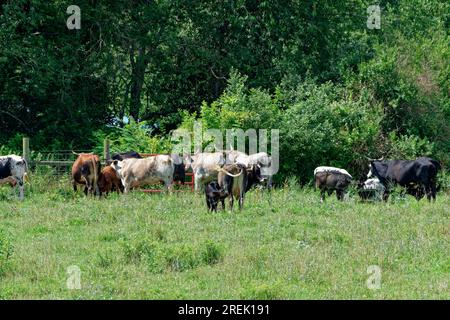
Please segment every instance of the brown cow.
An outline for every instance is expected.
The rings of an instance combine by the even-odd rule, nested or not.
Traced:
[[[112,191],[117,191],[117,193],[123,192],[124,187],[123,186],[120,179],[117,174],[115,170],[112,166],[107,166],[102,169],[99,179],[98,183],[100,191],[107,194]]]
[[[98,185],[98,181],[101,173],[101,165],[99,156],[92,153],[83,153],[79,154],[73,153],[79,156],[78,157],[72,167],[72,180],[74,191],[77,191],[77,184],[85,185],[84,193],[87,195],[88,193],[97,195],[101,195]]]
[[[8,178],[0,179],[0,185],[3,184],[8,184],[12,187],[15,187],[17,183],[17,181],[12,177],[6,177]]]

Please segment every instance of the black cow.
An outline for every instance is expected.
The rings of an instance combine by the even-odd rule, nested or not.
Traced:
[[[125,159],[132,158],[142,158],[142,156],[138,153],[132,150],[132,151],[125,152],[121,153],[117,153],[112,155],[112,160],[116,160],[121,161]]]
[[[228,192],[219,186],[218,182],[216,181],[212,181],[206,185],[205,190],[206,201],[208,209],[208,211],[212,212],[213,211],[217,212],[217,206],[219,201],[221,201],[223,210],[225,208],[224,199],[228,196]]]
[[[245,192],[249,191],[253,186],[260,184],[267,180],[271,180],[271,176],[267,178],[262,176],[261,171],[261,167],[258,165],[254,165],[249,168],[247,168],[247,175],[246,180]],[[268,186],[269,184],[271,182],[268,182]],[[272,186],[270,185],[269,189]]]
[[[415,160],[395,160],[381,161],[379,160],[371,161],[370,166],[370,170],[367,177],[376,176],[385,187],[386,188],[383,199],[387,200],[389,196],[389,188],[397,184],[405,188],[406,188],[407,193],[414,195],[418,201],[426,194],[428,200],[435,200],[436,196],[436,180],[437,174],[441,167],[438,161],[427,157],[422,157]]]
[[[172,154],[170,155],[173,161],[174,165],[174,169],[173,180],[179,182],[184,185],[185,181],[186,172],[182,157],[181,157],[176,154]]]

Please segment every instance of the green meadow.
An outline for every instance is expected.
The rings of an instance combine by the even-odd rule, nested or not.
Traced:
[[[106,199],[85,198],[81,193],[73,194],[67,177],[59,180],[35,176],[23,202],[15,198],[7,186],[0,187],[0,299],[435,299],[449,299],[450,252],[449,242],[450,228],[450,196],[439,192],[436,203],[418,202],[410,196],[404,199],[396,197],[386,203],[361,203],[354,197],[339,203],[334,196],[321,205],[317,191],[292,185],[274,190],[271,194],[258,190],[248,192],[243,210],[207,212],[204,196],[185,192],[171,194],[145,194],[137,191],[127,195],[112,194]],[[373,276],[370,266],[379,268],[379,285],[376,289],[367,284]],[[70,286],[74,268],[80,287]]]

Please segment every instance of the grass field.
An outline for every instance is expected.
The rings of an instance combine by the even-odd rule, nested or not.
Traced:
[[[86,199],[72,193],[67,179],[47,182],[44,177],[33,177],[33,186],[23,203],[12,197],[9,187],[0,187],[0,251],[0,298],[5,299],[239,299],[381,299],[429,298],[449,299],[450,250],[450,195],[439,194],[436,203],[418,202],[412,198],[386,203],[359,203],[353,199],[339,204],[334,197],[322,205],[318,203],[318,194],[312,190],[293,187],[274,191],[270,197],[258,191],[248,192],[244,211],[207,213],[203,197],[187,193],[168,195],[135,193],[123,196],[113,195],[105,200]],[[381,271],[381,289],[369,289],[365,283],[371,275],[367,270],[370,265],[379,266]],[[67,284],[69,266],[77,266],[81,271],[81,289],[68,289]],[[14,247],[8,260],[5,252],[9,242]]]

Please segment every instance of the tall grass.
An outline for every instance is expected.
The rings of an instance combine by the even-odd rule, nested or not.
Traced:
[[[133,193],[126,195],[112,194],[106,199],[85,198],[82,192],[73,194],[68,177],[56,179],[50,175],[32,175],[32,187],[27,186],[26,199],[20,203],[7,186],[0,187],[0,226],[11,249],[0,277],[0,298],[125,299],[219,298],[226,299],[324,299],[360,298],[365,299],[429,298],[448,299],[450,200],[449,195],[440,193],[436,202],[417,201],[411,197],[386,203],[361,203],[354,198],[339,203],[333,196],[320,205],[318,193],[310,189],[300,189],[293,180],[269,194],[259,190],[248,192],[243,211],[208,213],[203,195],[177,193],[172,195]],[[371,264],[381,267],[381,287],[375,290],[367,288],[368,268]],[[81,290],[67,288],[69,266],[77,266],[81,271]]]

